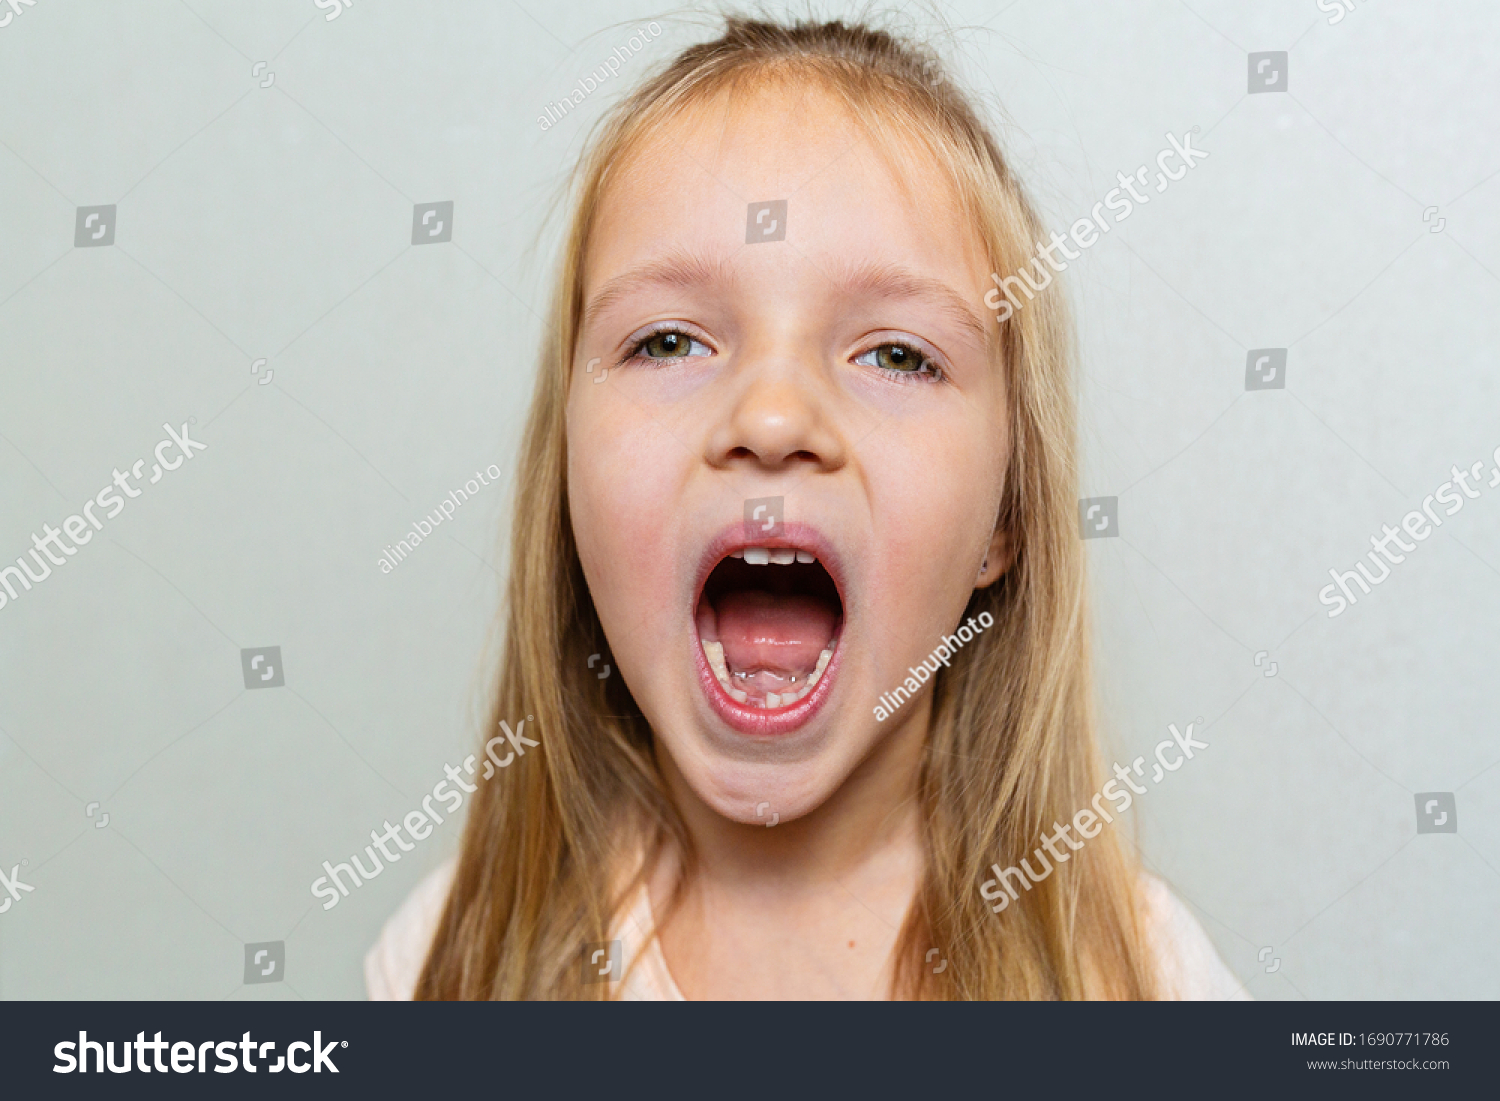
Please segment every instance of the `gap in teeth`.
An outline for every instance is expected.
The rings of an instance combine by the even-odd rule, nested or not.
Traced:
[[[766,692],[763,698],[752,698],[746,689],[736,686],[735,681],[746,682],[756,674],[745,671],[729,672],[722,642],[702,640],[701,644],[707,661],[717,680],[729,695],[739,703],[765,709],[772,709],[788,706],[806,697],[817,685],[832,658],[837,642],[835,637],[820,653],[814,669],[807,677],[800,688],[795,687],[797,680],[795,675],[788,678],[789,688],[782,692]]]

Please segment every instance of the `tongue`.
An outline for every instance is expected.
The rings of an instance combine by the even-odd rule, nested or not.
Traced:
[[[759,590],[738,590],[722,595],[716,602],[718,640],[723,644],[726,662],[732,672],[771,671],[800,677],[813,671],[820,653],[829,643],[836,625],[836,611],[826,602],[815,597],[798,594],[778,595]]]

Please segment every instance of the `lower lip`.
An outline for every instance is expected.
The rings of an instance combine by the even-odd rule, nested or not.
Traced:
[[[829,695],[841,661],[841,646],[836,643],[833,654],[817,684],[807,696],[788,707],[765,709],[741,704],[728,694],[710,667],[695,628],[692,634],[699,678],[709,702],[724,722],[741,734],[763,737],[776,737],[792,733],[807,723],[823,706]],[[841,637],[843,623],[838,630]]]

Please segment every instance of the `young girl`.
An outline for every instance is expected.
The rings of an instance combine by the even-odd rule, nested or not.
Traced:
[[[993,882],[1090,801],[1103,779],[1093,729],[1067,328],[1059,287],[1001,320],[983,306],[994,272],[1018,271],[1045,234],[985,126],[929,55],[880,31],[840,23],[784,25],[732,19],[720,39],[688,49],[608,116],[578,169],[571,227],[520,462],[504,656],[492,723],[522,719],[538,747],[479,781],[458,858],[427,879],[392,919],[365,962],[371,996],[409,998],[1122,998],[1235,996],[1240,989],[1186,909],[1138,867],[1113,827],[1070,847],[1012,902]]]

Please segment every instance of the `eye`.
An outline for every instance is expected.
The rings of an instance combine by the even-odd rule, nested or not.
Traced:
[[[875,367],[900,375],[911,375],[941,379],[943,374],[935,361],[916,348],[906,343],[891,342],[879,345],[855,358],[854,363]]]
[[[663,329],[650,334],[639,341],[633,347],[630,358],[668,359],[713,355],[712,350],[683,331],[675,329]]]

